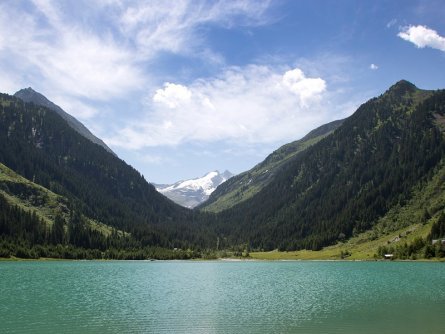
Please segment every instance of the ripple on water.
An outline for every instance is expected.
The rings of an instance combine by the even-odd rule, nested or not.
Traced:
[[[310,262],[190,262],[185,261],[133,262],[76,262],[0,262],[0,333],[46,333],[53,332],[76,333],[294,333],[397,333],[443,333],[443,320],[445,316],[445,265],[436,263]]]

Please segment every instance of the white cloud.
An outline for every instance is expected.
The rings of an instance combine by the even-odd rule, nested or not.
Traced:
[[[415,26],[406,27],[400,32],[398,34],[399,37],[416,45],[416,47],[421,48],[429,47],[440,50],[445,52],[445,38],[441,36],[434,30],[422,25]]]
[[[8,90],[31,86],[40,91],[50,92],[49,98],[56,96],[72,101],[77,98],[80,102],[87,100],[94,102],[105,101],[125,97],[136,91],[142,92],[144,88],[151,84],[150,68],[156,68],[156,57],[163,52],[170,52],[193,57],[200,57],[213,64],[223,64],[223,57],[207,47],[198,31],[202,24],[212,24],[230,27],[235,24],[240,25],[259,25],[265,23],[265,12],[269,5],[269,1],[261,1],[253,3],[249,1],[220,1],[212,2],[193,0],[178,0],[173,3],[165,1],[134,1],[126,3],[121,1],[105,0],[94,2],[81,0],[73,2],[67,1],[35,0],[31,2],[0,2],[0,61],[3,65],[1,85]],[[88,118],[95,113],[89,112],[83,115]]]
[[[137,158],[140,162],[141,161],[146,164],[153,165],[160,165],[167,162],[165,158],[161,156],[157,155],[153,155],[147,154],[143,155],[141,154],[137,154]]]
[[[190,101],[192,95],[190,90],[186,87],[182,85],[170,83],[166,82],[163,89],[158,89],[153,97],[154,102],[162,103],[171,108],[175,108],[182,104]]]
[[[51,92],[51,96],[62,96],[68,100],[85,98],[99,100],[104,100],[114,97],[119,97],[141,86],[145,81],[143,76],[129,51],[122,48],[111,38],[106,38],[93,34],[82,26],[70,23],[67,18],[68,14],[60,11],[58,7],[50,1],[35,1],[35,8],[28,4],[27,11],[0,5],[0,31],[2,35],[0,61],[9,65],[7,76],[11,79],[21,81],[14,84],[23,86],[33,86],[39,90]],[[13,73],[20,73],[20,78],[15,77]],[[11,20],[11,15],[17,19]]]
[[[84,120],[89,119],[97,115],[99,112],[97,109],[78,99],[64,96],[57,96],[51,95],[51,101],[57,105],[62,107],[65,111],[69,111],[69,114],[77,118]]]
[[[296,69],[290,70],[284,73],[282,81],[285,86],[289,88],[290,91],[297,95],[303,104],[305,104],[307,100],[319,95],[321,93],[326,89],[326,84],[324,80],[320,78],[306,78],[302,70],[297,68]]]
[[[264,66],[251,65],[244,67],[229,67],[218,77],[196,80],[187,86],[167,82],[162,89],[157,89],[152,96],[153,102],[148,102],[146,119],[131,123],[106,140],[108,144],[131,149],[140,149],[144,147],[167,145],[177,145],[189,142],[206,142],[229,141],[237,143],[268,143],[294,139],[323,120],[330,119],[325,103],[321,103],[323,95],[327,94],[325,81],[320,78],[307,78],[301,69],[275,69]]]
[[[379,66],[373,63],[368,67],[372,70],[376,70],[380,67]]]
[[[132,40],[143,57],[151,57],[160,51],[200,55],[204,56],[210,53],[205,49],[198,51],[202,39],[195,30],[204,24],[216,24],[229,28],[234,25],[255,26],[265,24],[267,20],[264,14],[269,5],[269,1],[219,1],[211,2],[199,0],[178,0],[173,4],[167,1],[139,1],[127,7],[119,17],[119,25],[122,33]],[[220,61],[221,55],[214,55],[214,59]]]

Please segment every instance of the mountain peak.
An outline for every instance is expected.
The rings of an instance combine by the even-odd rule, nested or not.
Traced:
[[[407,93],[412,93],[418,90],[418,89],[415,85],[410,82],[406,80],[400,80],[395,84],[388,89],[388,92],[391,93],[402,96],[406,94]]]
[[[27,87],[29,88],[25,88],[21,89],[14,94],[14,96],[19,98],[25,101],[26,102],[32,102],[36,104],[42,105],[50,108],[55,106],[59,108],[61,108],[55,105],[52,105],[52,102],[50,101],[43,95],[34,90],[32,87]]]
[[[203,177],[179,181],[170,185],[165,185],[155,184],[156,189],[163,194],[175,202],[183,206],[192,208],[204,202],[217,187],[228,179],[234,175],[227,170],[223,173],[221,173],[217,170],[206,173]]]
[[[234,176],[234,174],[227,170],[224,171],[224,172],[220,174],[222,176],[227,179],[232,178],[230,177]]]
[[[92,142],[103,147],[107,151],[114,155],[116,155],[103,141],[92,134],[88,128],[87,128],[79,121],[74,117],[63,110],[62,108],[51,101],[42,94],[36,91],[33,88],[29,87],[20,90],[15,93],[14,96],[28,103],[33,103],[37,105],[45,107],[55,112],[65,120],[69,125],[71,127],[80,134]]]
[[[31,87],[27,87],[29,88],[24,88],[20,90],[17,92],[16,93],[16,94],[20,92],[31,92],[38,93]]]

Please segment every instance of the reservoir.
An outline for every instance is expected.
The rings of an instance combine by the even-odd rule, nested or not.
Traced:
[[[445,263],[411,262],[348,262],[298,261],[280,262],[246,261],[242,262],[224,261],[33,261],[25,262],[0,262],[0,333],[397,333],[445,333]]]

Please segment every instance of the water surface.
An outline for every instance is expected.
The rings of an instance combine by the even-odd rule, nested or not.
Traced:
[[[65,262],[0,262],[0,333],[396,333],[445,333],[445,263],[353,262],[225,262],[161,261],[157,262],[121,261],[92,262],[86,261]]]

